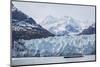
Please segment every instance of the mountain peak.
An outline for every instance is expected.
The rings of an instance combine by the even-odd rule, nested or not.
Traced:
[[[96,23],[94,23],[91,25],[94,29],[96,24]]]
[[[75,33],[80,31],[81,29],[79,22],[76,21],[76,20],[69,16],[64,16],[60,18],[58,18],[54,17],[50,15],[46,17],[42,23],[44,23],[41,25],[52,33],[56,35],[64,35],[65,34],[66,35],[74,32]]]
[[[85,35],[87,34],[88,35],[97,33],[96,32],[96,30],[95,23],[94,23],[87,28],[82,31],[79,35],[82,35],[80,34]]]
[[[12,11],[16,11],[18,9],[12,4],[11,3],[12,9]]]

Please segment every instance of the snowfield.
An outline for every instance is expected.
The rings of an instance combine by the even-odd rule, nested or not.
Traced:
[[[14,44],[12,50],[12,57],[52,57],[50,56],[55,57],[61,56],[70,57],[68,56],[74,57],[74,53],[76,55],[94,55],[95,53],[95,35],[81,35],[79,36],[58,36],[45,38],[39,39],[23,40],[23,39],[16,41],[14,41]]]
[[[81,25],[78,23],[82,23],[77,20],[69,16],[65,16],[60,18],[54,17],[50,15],[46,17],[43,22],[40,23],[40,25],[44,27],[46,29],[52,33],[56,35],[69,35],[76,34],[82,31]]]

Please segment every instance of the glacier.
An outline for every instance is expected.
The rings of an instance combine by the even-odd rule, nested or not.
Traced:
[[[49,57],[53,56],[51,57],[64,56],[73,56],[73,54],[82,54],[83,56],[86,55],[91,55],[95,54],[95,34],[91,34],[93,35],[83,35],[75,36],[77,35],[70,36],[64,35],[66,36],[57,36],[45,38],[37,39],[32,39],[28,40],[20,39],[16,41],[14,41],[14,44],[12,46],[12,57]]]

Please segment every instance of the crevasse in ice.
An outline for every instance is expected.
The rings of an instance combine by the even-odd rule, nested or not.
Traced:
[[[14,41],[14,44],[12,48],[12,56],[15,57],[46,57],[50,56],[48,57],[53,56],[66,56],[70,55],[73,56],[73,54],[77,54],[88,55],[95,54],[95,35],[82,35],[78,36],[58,36],[45,38],[39,39],[23,40],[23,39],[16,41]]]

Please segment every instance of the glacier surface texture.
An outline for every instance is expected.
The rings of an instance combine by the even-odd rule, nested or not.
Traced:
[[[50,56],[48,57],[53,56],[53,57],[58,56],[72,56],[72,58],[74,54],[89,55],[95,54],[95,36],[94,34],[92,35],[87,35],[71,36],[57,36],[45,38],[37,39],[26,40],[22,39],[15,41],[14,40],[14,45],[12,47],[12,56],[15,57],[46,57]]]

